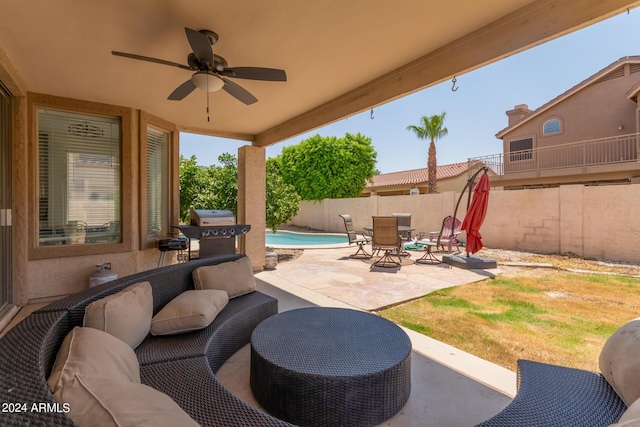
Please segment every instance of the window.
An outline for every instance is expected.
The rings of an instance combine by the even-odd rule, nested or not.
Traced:
[[[169,203],[169,176],[170,166],[169,161],[170,155],[170,133],[165,131],[148,126],[147,131],[146,187],[147,203],[147,238],[156,238],[162,236],[166,236],[168,232],[170,212]]]
[[[38,241],[38,246],[73,245],[113,242],[120,242],[121,202],[120,117],[105,117],[39,108],[38,113]]]
[[[510,141],[509,146],[509,157],[510,161],[514,161],[531,160],[533,152],[533,138],[527,138],[525,139]]]
[[[140,237],[139,242],[141,250],[152,248],[156,246],[157,239],[171,235],[177,231],[170,226],[178,223],[179,191],[178,179],[179,173],[179,163],[178,132],[173,124],[144,112],[140,112],[140,173],[139,177],[141,190],[139,204]]]
[[[560,120],[556,119],[550,119],[545,122],[544,121],[543,130],[543,135],[548,135],[558,133],[562,132],[561,131],[561,125]]]

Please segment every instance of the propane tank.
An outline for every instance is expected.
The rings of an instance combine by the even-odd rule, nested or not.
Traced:
[[[104,263],[100,264],[96,264],[96,271],[90,275],[89,280],[89,286],[92,287],[114,280],[118,278],[118,274],[111,270],[111,263]]]

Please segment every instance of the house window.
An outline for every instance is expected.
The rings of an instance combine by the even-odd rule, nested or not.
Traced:
[[[509,146],[509,158],[511,162],[516,161],[531,160],[533,156],[533,138],[527,138],[525,139],[510,141]]]
[[[156,247],[157,239],[177,233],[170,225],[178,223],[179,192],[178,180],[179,172],[178,158],[179,154],[179,133],[173,124],[144,112],[140,112],[140,160],[139,179],[141,191],[139,202],[140,221],[139,226],[140,235],[139,242],[141,251]]]
[[[122,241],[119,226],[121,220],[120,117],[106,117],[38,108],[38,246],[77,245]]]
[[[170,156],[170,133],[165,131],[148,126],[147,131],[146,187],[147,201],[147,238],[156,238],[162,236],[166,236],[168,232],[170,212],[169,203],[169,175],[170,166],[169,162]]]
[[[549,135],[559,133],[561,132],[561,124],[560,120],[556,119],[550,119],[543,123],[543,135]]]

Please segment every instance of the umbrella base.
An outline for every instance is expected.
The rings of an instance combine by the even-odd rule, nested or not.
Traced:
[[[459,253],[460,254],[447,254],[442,256],[442,262],[459,268],[466,269],[488,269],[497,268],[497,264],[496,260],[470,255],[472,256],[467,256],[463,254]]]

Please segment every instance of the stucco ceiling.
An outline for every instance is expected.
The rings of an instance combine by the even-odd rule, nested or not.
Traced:
[[[619,0],[455,0],[447,2],[439,0],[313,0],[242,0],[234,1],[196,0],[94,0],[78,1],[0,0],[0,46],[28,91],[137,108],[177,124],[182,130],[254,140],[256,145],[266,145],[420,89],[512,53],[638,5],[639,1]],[[206,93],[197,89],[182,101],[167,101],[167,96],[193,74],[187,70],[114,56],[112,50],[144,55],[184,64],[191,50],[183,28],[214,30],[220,38],[213,51],[226,59],[230,66],[257,66],[286,69],[287,83],[233,79],[260,100],[249,107],[220,90],[209,97],[211,122],[207,122]]]

